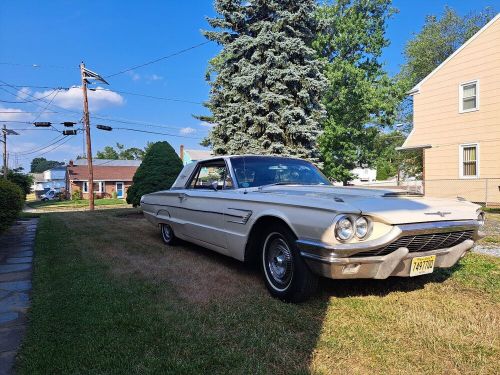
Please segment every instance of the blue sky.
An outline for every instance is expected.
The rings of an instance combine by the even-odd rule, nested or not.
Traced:
[[[200,30],[208,27],[205,17],[214,15],[212,0],[180,1],[89,1],[83,2],[59,0],[43,1],[27,0],[23,1],[3,0],[0,5],[0,81],[15,85],[58,87],[69,87],[80,84],[78,65],[83,60],[88,68],[105,76],[204,42]],[[92,129],[93,152],[118,142],[128,147],[143,147],[147,141],[168,140],[177,151],[181,143],[188,148],[199,148],[198,143],[207,133],[209,128],[191,115],[208,113],[199,103],[207,99],[209,89],[204,77],[207,61],[217,53],[218,48],[213,42],[177,56],[109,78],[109,89],[188,101],[196,103],[160,100],[119,93],[100,91],[90,93],[91,115],[138,122],[133,125],[91,118],[92,125],[103,124],[171,134],[167,135],[148,134],[122,130],[107,132]],[[383,59],[389,72],[394,75],[402,61],[402,50],[407,40],[421,28],[426,14],[440,14],[447,3],[462,15],[491,5],[498,11],[500,7],[500,0],[452,1],[424,0],[418,1],[396,0],[393,5],[400,11],[389,21],[387,35],[392,44],[384,51]],[[68,160],[83,152],[83,138],[81,134],[61,143],[33,152],[51,143],[58,133],[45,129],[36,131],[20,130],[20,135],[9,137],[9,160],[11,166],[21,165],[27,168],[32,158],[39,156],[57,160]],[[26,100],[47,95],[49,101],[54,95],[50,89],[31,88],[23,89],[17,98],[4,90],[16,93],[18,89],[0,85],[0,112],[17,112],[13,113],[0,113],[0,120],[31,121],[38,115],[31,113],[45,108],[47,104],[41,101],[22,104],[4,102]],[[55,113],[44,114],[37,119],[55,122],[80,120],[81,107],[80,90],[74,89],[55,96],[52,103],[65,109],[50,107]],[[27,129],[30,125],[19,123],[7,123],[11,129]]]

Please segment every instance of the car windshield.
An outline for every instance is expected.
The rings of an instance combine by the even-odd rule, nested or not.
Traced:
[[[327,178],[312,163],[298,159],[275,157],[244,156],[231,158],[231,163],[237,182],[239,188],[257,187],[267,185],[278,184],[283,185],[287,184],[310,185],[331,185]]]

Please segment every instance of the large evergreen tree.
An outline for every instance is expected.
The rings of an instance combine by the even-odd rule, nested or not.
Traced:
[[[215,154],[273,154],[288,155],[317,160],[316,139],[320,132],[320,124],[324,116],[324,109],[320,99],[326,83],[314,51],[310,45],[315,36],[316,23],[314,17],[316,6],[315,0],[215,0],[215,9],[220,16],[207,20],[216,31],[206,31],[204,36],[222,46],[222,52],[210,62],[208,78],[211,85],[210,99],[206,104],[212,114],[208,119],[215,125],[204,144],[212,147]]]
[[[382,51],[389,43],[385,36],[386,21],[392,12],[389,0],[338,0],[331,4],[327,4],[320,7],[317,13],[321,31],[314,43],[314,47],[326,63],[324,72],[329,82],[329,86],[324,99],[327,112],[327,118],[324,124],[324,132],[319,141],[325,172],[329,177],[345,183],[352,179],[351,170],[356,167],[370,165],[375,161],[374,139],[378,131],[376,126],[383,126],[392,122],[401,93],[384,70],[380,58]]]
[[[133,204],[134,207],[139,205],[141,196],[152,192],[169,189],[174,182],[183,167],[182,162],[171,145],[167,141],[150,144],[148,142],[148,147],[141,164],[138,168],[133,178],[133,183],[127,191],[127,202]]]

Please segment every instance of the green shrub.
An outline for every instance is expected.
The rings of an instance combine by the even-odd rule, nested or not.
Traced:
[[[151,193],[156,191],[169,189],[172,185],[183,167],[182,162],[172,147],[167,141],[155,143],[149,147],[144,157],[143,161],[137,170],[133,178],[133,184],[127,189],[127,202],[133,204],[134,208],[139,205],[141,196],[145,194]]]
[[[81,200],[82,198],[82,194],[80,190],[78,190],[74,191],[71,195],[71,199],[74,200]]]
[[[113,199],[117,199],[117,192],[115,191],[112,192],[112,197]]]
[[[0,232],[4,230],[9,227],[16,218],[23,207],[24,203],[24,193],[20,187],[16,184],[10,181],[2,179],[0,182]]]

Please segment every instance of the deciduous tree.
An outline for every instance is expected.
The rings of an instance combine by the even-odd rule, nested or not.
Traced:
[[[326,61],[324,72],[328,80],[328,89],[324,98],[327,114],[324,124],[324,132],[319,141],[325,174],[334,179],[346,183],[353,177],[350,171],[357,166],[369,166],[374,163],[376,156],[373,142],[378,131],[377,127],[389,124],[393,121],[398,102],[401,98],[401,91],[385,71],[380,60],[382,49],[390,43],[385,36],[386,22],[393,12],[390,0],[338,0],[333,3],[321,6],[316,13],[320,26],[320,30],[313,45],[320,57]]]

